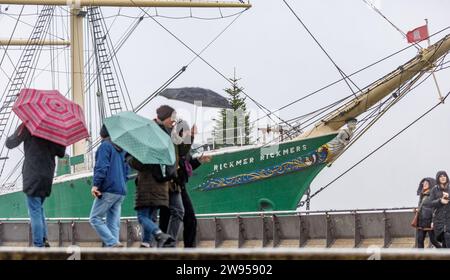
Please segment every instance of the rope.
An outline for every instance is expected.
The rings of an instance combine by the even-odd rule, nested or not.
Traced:
[[[202,57],[177,36],[157,20],[153,17],[152,17],[143,9],[137,5],[135,4],[133,0],[130,0],[136,7],[140,9],[145,13],[156,23],[167,32],[184,46],[191,52],[197,56],[220,76],[225,79],[225,80],[231,84],[233,84],[233,82],[212,65]],[[253,102],[254,102],[257,107],[264,111],[265,111],[266,116],[270,118],[271,120],[275,122],[270,116],[271,111],[265,107],[265,106],[258,102],[253,98],[243,91],[241,91],[243,94]],[[291,125],[287,123],[282,119],[278,116],[276,116],[278,119],[290,126],[294,129]]]
[[[363,0],[363,2],[367,4],[370,7],[378,14],[383,18],[395,29],[405,38],[407,37],[405,33],[399,28],[382,13],[376,6],[366,0]],[[422,48],[419,44],[415,43],[413,43],[413,46],[418,50],[422,49]]]
[[[4,51],[4,55],[3,55],[1,60],[0,61],[0,66],[1,66],[7,53],[8,49],[13,37],[15,32],[17,28],[18,22],[18,20],[17,20],[14,27],[10,37],[8,41],[8,43]],[[25,6],[22,6],[22,8],[20,13],[21,15]],[[19,14],[19,18],[20,20],[20,16]],[[1,98],[3,99],[3,95]]]
[[[335,178],[330,182],[324,186],[322,187],[313,194],[310,196],[309,201],[310,200],[322,191],[344,176],[346,174],[354,168],[363,162],[371,156],[381,149],[408,129],[419,121],[430,113],[440,105],[444,104],[444,101],[449,97],[450,93],[449,91],[446,96],[445,96],[443,100],[433,106],[420,116],[412,122],[398,132],[382,144],[365,156],[360,160],[354,164],[352,166]],[[298,206],[300,207],[304,206],[307,201],[305,200],[300,202]]]
[[[300,18],[297,14],[286,1],[287,0],[283,0],[283,1],[288,8],[301,24],[307,32],[313,39],[319,47],[325,54],[332,63],[335,66],[339,73],[343,78],[349,88],[355,96],[356,98],[356,94],[348,82],[347,79],[357,88],[360,93],[362,91],[361,90],[349,77],[335,62],[328,53],[325,49],[315,37],[312,33]]]
[[[7,16],[26,25],[32,28],[34,28],[34,26],[33,25],[16,18],[12,16],[10,16],[6,14],[6,16]],[[64,38],[60,37],[57,36],[51,33],[48,30],[44,33],[46,34],[53,37],[58,39],[60,40],[64,40]]]
[[[335,81],[304,96],[290,102],[274,111],[272,111],[272,114],[276,113],[287,108],[316,94],[320,93],[326,89],[330,87],[335,85],[344,80],[344,78]],[[409,46],[403,48],[381,59],[374,62],[354,72],[347,76],[349,77],[353,76],[374,66],[400,53],[405,51],[410,48],[414,46],[413,45],[409,45]],[[430,34],[430,38],[439,34],[449,29],[450,29],[450,26],[446,27],[431,35]],[[250,124],[253,124],[266,117],[264,116],[257,119]]]
[[[240,12],[236,18],[235,18],[212,40],[197,54],[184,66],[179,70],[161,86],[155,91],[147,98],[136,107],[134,111],[137,112],[139,111],[158,95],[161,92],[182,74],[187,68],[190,65],[205,51],[231,26],[243,13],[244,12]]]
[[[187,67],[188,66],[184,66],[179,70],[156,90],[147,98],[138,105],[134,110],[134,112],[137,112],[144,108],[147,104],[157,96],[158,96],[160,92],[161,92],[175,80],[183,73],[186,71]]]

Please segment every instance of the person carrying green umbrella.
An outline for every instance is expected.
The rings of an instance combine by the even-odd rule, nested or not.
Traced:
[[[132,168],[138,171],[136,182],[136,188],[135,209],[137,213],[138,220],[143,230],[143,243],[148,243],[153,236],[158,242],[158,247],[166,247],[174,242],[172,236],[162,232],[152,219],[153,215],[158,208],[163,206],[168,208],[169,204],[168,182],[173,178],[174,174],[169,167],[174,165],[176,159],[174,147],[168,134],[155,122],[140,116],[132,112],[125,112],[112,116],[104,121],[113,142],[128,152],[127,161]]]

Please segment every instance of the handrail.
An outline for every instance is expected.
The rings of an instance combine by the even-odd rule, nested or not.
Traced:
[[[295,215],[320,214],[331,214],[329,213],[337,214],[341,214],[364,213],[373,212],[377,213],[394,212],[404,212],[413,211],[417,207],[398,207],[394,208],[375,208],[361,209],[325,210],[301,211],[294,210],[278,211],[268,211],[246,212],[220,213],[197,214],[196,216],[197,218],[220,217],[228,217],[233,216],[237,217],[248,216],[259,216],[286,215],[290,214]],[[89,221],[89,217],[61,217],[59,218],[47,218],[46,221]],[[29,218],[0,218],[0,222],[19,221],[29,221]],[[121,217],[121,220],[136,220],[136,216],[130,216],[128,217]]]

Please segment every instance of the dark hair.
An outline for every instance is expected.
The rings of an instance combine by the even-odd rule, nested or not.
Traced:
[[[450,183],[449,182],[449,178],[446,172],[444,171],[438,171],[436,175],[436,184],[439,185],[440,185],[439,177],[441,176],[445,176],[447,180],[446,179],[446,184]]]
[[[171,117],[172,114],[175,110],[171,107],[167,105],[162,105],[156,110],[157,116],[158,119],[162,121],[163,121],[168,118]]]
[[[110,136],[108,131],[105,125],[102,125],[100,132],[100,136],[103,138],[106,138]]]

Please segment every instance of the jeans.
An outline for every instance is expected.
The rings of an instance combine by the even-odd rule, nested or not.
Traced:
[[[32,231],[33,245],[36,247],[44,247],[44,238],[47,239],[48,231],[47,224],[45,220],[45,217],[43,205],[46,197],[33,197],[27,195],[27,200],[28,210]]]
[[[436,240],[435,235],[433,230],[429,231],[426,231],[419,229],[417,231],[417,244],[418,248],[424,248],[424,241],[427,233],[428,233],[431,244],[436,248],[440,248],[442,247],[440,243]]]
[[[117,194],[109,193],[106,192],[102,194],[101,199],[97,198],[95,199],[91,210],[90,217],[90,223],[99,236],[106,247],[110,247],[118,243],[119,243],[120,221],[121,211],[121,205],[125,197],[125,196]],[[103,221],[106,215],[106,222]]]
[[[184,214],[185,210],[184,209],[182,197],[181,192],[169,192],[169,210],[165,207],[161,207],[160,212],[160,226],[163,231],[170,235],[176,240],[178,235],[181,224],[183,222]]]
[[[152,241],[153,237],[157,232],[161,231],[156,223],[155,224],[154,217],[154,213],[156,213],[157,209],[156,207],[148,207],[144,208],[141,208],[137,210],[137,215],[138,221],[140,224],[142,228],[142,242],[150,243]]]

